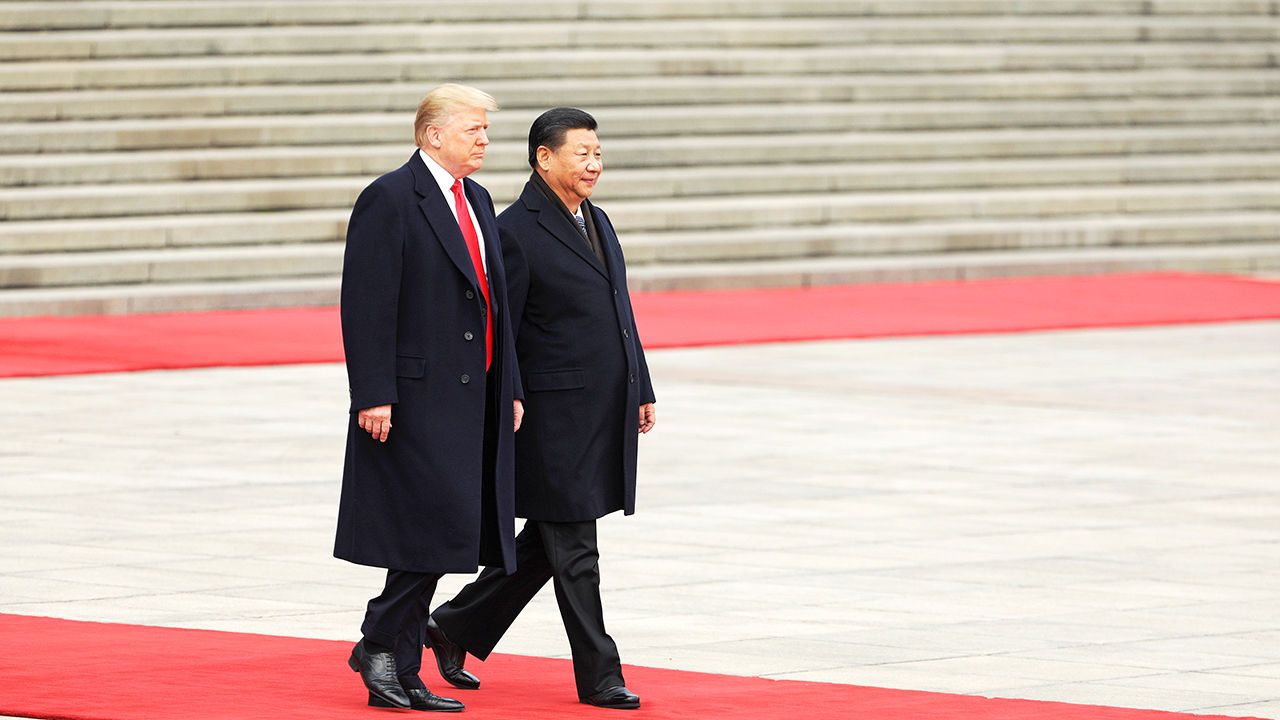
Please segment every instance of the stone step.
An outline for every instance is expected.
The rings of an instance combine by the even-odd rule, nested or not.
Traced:
[[[811,227],[771,227],[696,233],[634,233],[623,238],[630,269],[658,264],[847,256],[906,255],[963,251],[1197,244],[1201,245],[1280,241],[1280,212],[1139,216],[1028,221],[1024,219],[907,224],[897,223],[840,224]],[[176,282],[322,276],[341,273],[343,242],[333,241],[303,245],[233,246],[218,248],[147,248],[106,252],[59,252],[44,254],[0,256],[0,288],[72,286],[157,282]]]
[[[581,104],[589,96],[591,107],[650,105],[697,105],[771,102],[775,103],[1014,100],[1072,100],[1280,95],[1280,74],[1271,69],[1215,70],[1174,69],[1132,71],[854,75],[842,76],[692,76],[544,79],[537,82],[487,81],[484,87],[509,110]],[[392,112],[412,113],[427,87],[421,83],[363,83],[280,86],[237,86],[213,88],[163,88],[6,93],[0,100],[0,122],[203,116]]]
[[[340,281],[337,277],[296,278],[187,283],[166,283],[0,290],[0,316],[109,315],[155,312],[192,312],[214,310],[307,306],[334,306],[338,304]]]
[[[1002,277],[1097,274],[1127,272],[1176,271],[1240,274],[1273,273],[1280,270],[1280,242],[1194,247],[1093,248],[1062,250],[1022,250],[983,252],[962,252],[931,255],[879,257],[846,257],[678,264],[642,266],[628,271],[629,287],[634,291],[691,290],[893,282],[955,281]]]
[[[772,104],[744,105],[620,107],[592,108],[605,138],[695,135],[706,138],[722,134],[822,133],[856,131],[941,130],[1016,128],[1134,126],[1275,124],[1280,118],[1280,98],[1232,98],[1153,99],[1082,101],[1027,101],[872,103],[817,103],[779,108]],[[0,124],[0,153],[97,152],[172,148],[337,145],[387,143],[412,141],[412,117],[402,112],[194,118],[170,118]],[[495,141],[524,141],[530,124],[540,111],[516,110],[495,113],[489,135]]]
[[[0,223],[0,256],[12,253],[34,253],[174,247],[206,247],[228,245],[307,243],[341,241],[344,237],[350,209],[326,209],[322,210],[145,216],[109,218],[72,219]]]
[[[1274,274],[1280,270],[1280,242],[1197,247],[1091,248],[1080,249],[959,252],[936,255],[814,258],[638,266],[628,271],[632,290],[714,289],[856,283],[955,280],[1032,275],[1092,274],[1168,270],[1210,272]],[[337,305],[340,280],[337,275],[284,279],[157,283],[0,290],[0,316],[171,312],[268,307]]]
[[[1148,214],[1128,216],[1043,218],[1034,221],[986,220],[837,224],[663,232],[623,231],[623,240],[631,262],[722,259],[729,257],[776,257],[840,253],[932,252],[945,250],[1059,246],[1164,244],[1277,239],[1280,234],[1280,216],[1266,211],[1245,212]],[[251,245],[258,244],[342,242],[348,214],[340,210],[303,211],[22,222],[0,225],[0,256],[10,256],[17,263],[21,254]]]
[[[305,245],[274,245],[270,246],[119,251],[102,253],[64,253],[0,258],[0,288],[109,285],[120,284],[285,278],[331,276],[341,273],[344,244],[337,242]]]
[[[1280,212],[1250,212],[1038,219],[973,220],[942,222],[836,224],[814,226],[772,227],[694,232],[634,233],[623,237],[629,267],[658,263],[736,261],[812,257],[890,255],[1001,250],[1263,242],[1280,242]]]
[[[1000,0],[777,0],[746,4],[735,0],[667,0],[640,2],[629,0],[546,0],[536,3],[515,3],[496,0],[472,0],[466,3],[425,3],[418,0],[367,0],[358,4],[328,1],[273,3],[245,0],[229,2],[154,0],[149,1],[43,2],[0,2],[0,30],[47,30],[176,27],[246,27],[266,25],[317,25],[486,21],[502,22],[607,19],[659,19],[745,17],[775,18],[792,17],[862,17],[1054,15],[1126,16],[1205,15],[1275,15],[1271,0]]]
[[[651,138],[605,138],[606,160],[611,168],[710,166],[739,163],[896,162],[967,159],[1105,157],[1147,155],[1234,153],[1267,154],[1280,150],[1280,125],[1264,126],[1207,126],[1203,127],[997,130],[930,133],[923,144],[919,133],[833,133],[824,135],[820,144],[807,135],[729,135],[664,138],[658,146]],[[148,151],[0,155],[0,185],[21,185],[233,179],[251,177],[301,177],[331,174],[375,176],[401,164],[413,149],[403,143],[369,145],[191,149]],[[525,143],[504,140],[491,146],[481,179],[494,172],[526,171]]]
[[[859,223],[989,220],[1021,217],[1052,218],[1280,210],[1280,196],[1274,183],[1221,182],[1135,186],[1112,186],[894,192],[779,194],[724,197],[602,201],[616,226],[628,235],[645,232],[684,232],[784,226],[793,227]],[[0,253],[24,253],[120,247],[125,248],[342,241],[350,203],[329,209],[296,211],[206,213],[202,214],[5,222],[0,225]],[[500,209],[511,201],[499,196],[494,199]]]
[[[1177,156],[1031,160],[865,163],[750,164],[664,168],[621,168],[610,171],[598,197],[603,201],[771,194],[791,194],[987,188],[1011,188],[1280,180],[1280,153]],[[219,212],[253,209],[260,210],[347,207],[372,178],[402,160],[398,157],[359,176],[277,178],[270,176],[231,180],[190,180],[182,182],[90,184],[0,188],[0,219],[15,220]],[[487,172],[477,178],[498,198],[516,198],[528,177],[528,171]],[[262,169],[270,173],[276,164],[268,162]],[[5,167],[0,161],[0,180],[5,177]]]
[[[1273,182],[1225,182],[1131,186],[1111,186],[818,194],[782,195],[778,194],[704,198],[673,198],[660,200],[623,200],[603,202],[615,226],[630,232],[694,230],[874,222],[907,222],[1024,217],[1051,218],[1111,215],[1189,213],[1280,209],[1280,196]]]
[[[558,78],[570,72],[576,77],[648,77],[672,75],[783,75],[806,74],[1067,71],[1240,68],[1274,67],[1274,43],[1229,43],[1158,43],[923,45],[914,50],[893,45],[805,48],[747,48],[611,49],[355,54],[121,59],[74,61],[10,62],[0,66],[0,90],[11,91],[364,82],[417,82],[427,85],[458,76],[482,87],[486,80]]]
[[[773,172],[778,164],[810,163],[809,172],[893,176],[904,170],[903,179],[884,179],[890,185],[907,182],[909,187],[943,186],[953,178],[959,186],[973,186],[966,176],[990,171],[992,185],[1022,182],[1045,184],[1045,153],[1027,152],[1036,146],[995,150],[998,137],[963,137],[959,143],[983,143],[982,150],[968,145],[969,153],[984,162],[942,162],[931,165],[918,153],[919,136],[910,136],[898,156],[866,134],[844,133],[824,137],[820,144],[801,136],[723,136],[708,142],[696,137],[673,141],[655,151],[652,138],[625,138],[605,141],[606,159],[615,196],[628,196],[630,183],[651,183],[655,172],[666,167],[713,183],[728,171],[706,168],[734,164],[759,166],[761,170],[743,169],[744,182],[758,172]],[[290,179],[340,176],[373,177],[400,165],[413,150],[403,143],[357,146],[239,148],[90,153],[0,155],[0,188],[247,179]],[[1125,156],[1052,161],[1060,184],[1076,183],[1208,179],[1248,179],[1248,167],[1256,168],[1255,178],[1273,177],[1279,162],[1267,151],[1280,149],[1280,128],[1261,128],[1254,132],[1221,135],[1221,129],[1209,130],[1219,142],[1195,146],[1192,133],[1178,138],[1199,152],[1171,157],[1150,136],[1137,135],[1144,148],[1115,144],[1099,146],[1094,138],[1069,138],[1060,133],[1052,136],[1056,142],[1077,142],[1076,154],[1120,155]],[[495,189],[512,187],[528,173],[526,144],[504,141],[490,147],[481,180]],[[938,148],[941,143],[956,143],[955,139],[930,137],[931,149],[938,157],[963,158],[963,148]],[[1036,160],[1002,160],[1001,155],[1037,154]],[[857,161],[861,167],[818,166],[821,161],[836,163]],[[1233,153],[1221,144],[1234,140],[1248,154]],[[1071,149],[1054,147],[1059,157],[1071,155]],[[1155,157],[1129,157],[1163,152]],[[885,136],[884,143],[902,139]],[[856,181],[859,188],[872,181]],[[612,181],[625,179],[620,188]]]
[[[667,19],[662,20],[494,23],[459,22],[412,25],[285,26],[121,29],[35,33],[0,31],[0,60],[97,60],[113,58],[417,52],[451,50],[470,52],[519,49],[702,47],[780,47],[944,43],[1272,42],[1280,39],[1280,26],[1247,16],[1203,17],[1154,16],[1108,17],[1037,17],[992,19],[988,17],[914,18],[787,18],[695,20]]]
[[[1098,162],[1124,163],[1129,156],[1186,154],[1182,160],[1152,158],[1151,163],[1207,163],[1211,154],[1263,156],[1280,149],[1280,127],[1228,127],[1070,131],[997,131],[930,134],[924,147],[917,133],[839,133],[824,135],[821,144],[804,135],[691,137],[664,139],[658,148],[651,138],[605,139],[606,163],[613,170],[645,168],[680,168],[743,164],[769,166],[790,163],[895,161],[916,169],[929,160],[979,159],[1003,164],[1005,158],[1067,158],[1077,156],[1100,156]],[[0,187],[332,176],[376,176],[403,163],[413,149],[403,143],[377,145],[195,149],[150,151],[0,155]],[[527,173],[526,144],[506,141],[490,145],[481,179],[503,172]],[[965,171],[972,163],[955,169]]]

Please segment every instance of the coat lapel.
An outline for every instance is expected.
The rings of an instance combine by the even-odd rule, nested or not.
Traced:
[[[543,195],[541,191],[530,182],[526,184],[522,196],[522,200],[528,208],[539,213],[538,224],[603,276],[609,278],[607,269],[594,254],[581,234],[569,219]]]
[[[466,244],[452,211],[427,167],[416,151],[408,162],[415,179],[415,190],[421,197],[419,206],[432,230],[448,256],[462,274],[478,289],[478,283]]]
[[[498,229],[494,220],[488,212],[481,212],[479,208],[488,208],[488,201],[480,197],[476,190],[476,184],[468,179],[464,179],[463,187],[472,208],[477,211],[473,221],[478,223],[485,254],[486,278],[490,287],[490,296],[493,297],[498,284],[494,277],[496,270],[500,265],[494,260],[501,257],[501,247]],[[492,302],[494,315],[499,314],[504,302]]]
[[[599,237],[603,254],[607,263],[606,274],[612,283],[617,283],[616,271],[619,267],[623,267],[619,240],[614,233],[611,225],[603,220],[602,214],[596,211],[595,207],[588,202],[583,204],[590,209]]]

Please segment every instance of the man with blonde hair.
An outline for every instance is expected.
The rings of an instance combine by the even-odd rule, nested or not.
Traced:
[[[388,569],[383,591],[368,603],[360,640],[347,663],[362,676],[372,706],[460,712],[463,703],[431,694],[419,677],[425,616],[442,573],[473,572],[482,564],[514,571],[514,433],[521,423],[523,394],[515,358],[499,235],[490,193],[467,177],[482,166],[487,145],[488,112],[498,109],[491,96],[473,88],[450,84],[434,89],[422,100],[415,119],[417,149],[403,166],[378,178],[358,196],[349,222],[341,288],[341,319],[351,405],[334,554],[338,559]]]

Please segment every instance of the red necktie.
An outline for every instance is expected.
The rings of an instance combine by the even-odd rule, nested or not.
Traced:
[[[480,250],[479,239],[470,215],[460,179],[455,181],[451,188],[453,193],[459,226],[466,242],[480,288],[486,304],[486,371],[491,367],[493,342],[493,318],[489,288]]]

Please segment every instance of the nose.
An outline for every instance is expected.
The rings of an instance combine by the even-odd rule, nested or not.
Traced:
[[[489,139],[485,130],[481,129],[478,136],[477,143],[482,146],[485,146],[489,144]]]
[[[603,168],[603,159],[593,158],[588,161],[586,168],[587,171],[601,172]]]

